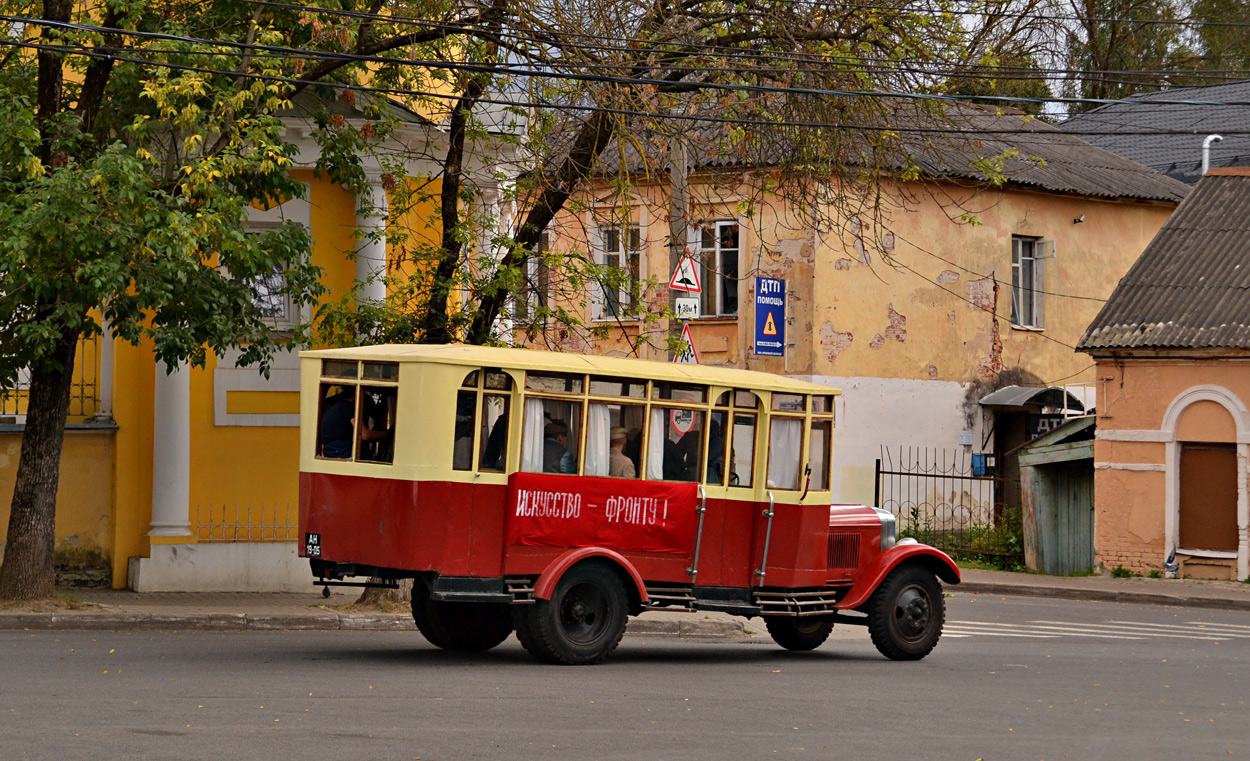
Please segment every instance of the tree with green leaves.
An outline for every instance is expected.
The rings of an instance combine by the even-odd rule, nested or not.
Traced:
[[[539,247],[547,228],[561,210],[577,210],[592,179],[607,177],[622,196],[638,181],[666,174],[680,142],[701,152],[690,163],[766,167],[742,202],[744,213],[767,198],[782,198],[815,226],[835,224],[848,204],[880,204],[876,179],[916,177],[915,139],[901,140],[897,126],[940,116],[941,104],[907,97],[937,90],[941,71],[993,56],[1004,42],[1000,34],[981,35],[953,13],[949,0],[892,0],[863,7],[787,0],[622,2],[617,0],[110,0],[0,0],[0,229],[0,386],[30,369],[28,416],[0,584],[0,597],[36,597],[51,593],[54,508],[68,392],[78,339],[98,332],[101,316],[119,340],[149,343],[170,367],[234,347],[262,368],[279,349],[251,295],[255,279],[281,270],[286,297],[307,304],[321,293],[306,231],[291,225],[257,235],[246,232],[246,207],[299,196],[283,119],[294,98],[315,92],[360,108],[367,118],[353,121],[322,112],[317,118],[318,170],[356,192],[363,189],[365,156],[396,172],[418,157],[437,163],[436,183],[388,182],[398,205],[434,202],[431,242],[387,228],[388,244],[402,246],[414,276],[390,283],[388,301],[320,306],[320,322],[331,340],[495,341],[512,305],[542,271],[577,292],[615,277],[585,252],[550,252]],[[427,117],[434,137],[420,145],[396,141],[387,98]],[[577,310],[540,303],[524,317],[585,329]],[[521,166],[493,165],[489,146],[512,141]],[[498,207],[482,202],[489,182],[503,188]],[[500,224],[506,205],[518,209],[512,224]]]

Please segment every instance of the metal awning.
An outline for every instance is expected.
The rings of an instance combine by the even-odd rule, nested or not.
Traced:
[[[1011,408],[1039,408],[1043,407],[1064,408],[1078,412],[1085,412],[1084,406],[1081,401],[1061,387],[1026,387],[1013,385],[1006,386],[991,393],[979,400],[980,405],[986,407]]]

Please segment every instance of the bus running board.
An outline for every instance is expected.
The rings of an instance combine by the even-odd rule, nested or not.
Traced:
[[[794,591],[785,592],[779,591],[756,591],[754,595],[755,602],[762,608],[761,616],[786,616],[793,617],[822,616],[831,616],[835,614],[837,601],[841,595],[837,590],[800,592]]]

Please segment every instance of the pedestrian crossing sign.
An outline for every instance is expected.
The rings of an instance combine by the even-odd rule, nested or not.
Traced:
[[[690,326],[687,322],[683,328],[680,345],[673,359],[673,363],[699,364],[697,353],[694,347],[690,331]]]

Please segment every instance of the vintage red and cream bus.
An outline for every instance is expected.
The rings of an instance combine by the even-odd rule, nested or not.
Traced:
[[[596,664],[619,644],[629,616],[660,608],[761,616],[772,638],[785,649],[807,650],[821,646],[836,623],[866,625],[879,652],[899,661],[924,658],[938,642],[945,617],[940,580],[957,584],[960,571],[946,554],[908,539],[896,540],[895,518],[885,511],[859,505],[831,505],[830,481],[837,389],[761,372],[530,350],[464,346],[395,345],[307,351],[301,354],[300,536],[317,584],[361,584],[413,579],[412,611],[418,629],[434,646],[484,652],[514,633],[526,650],[542,662]]]

